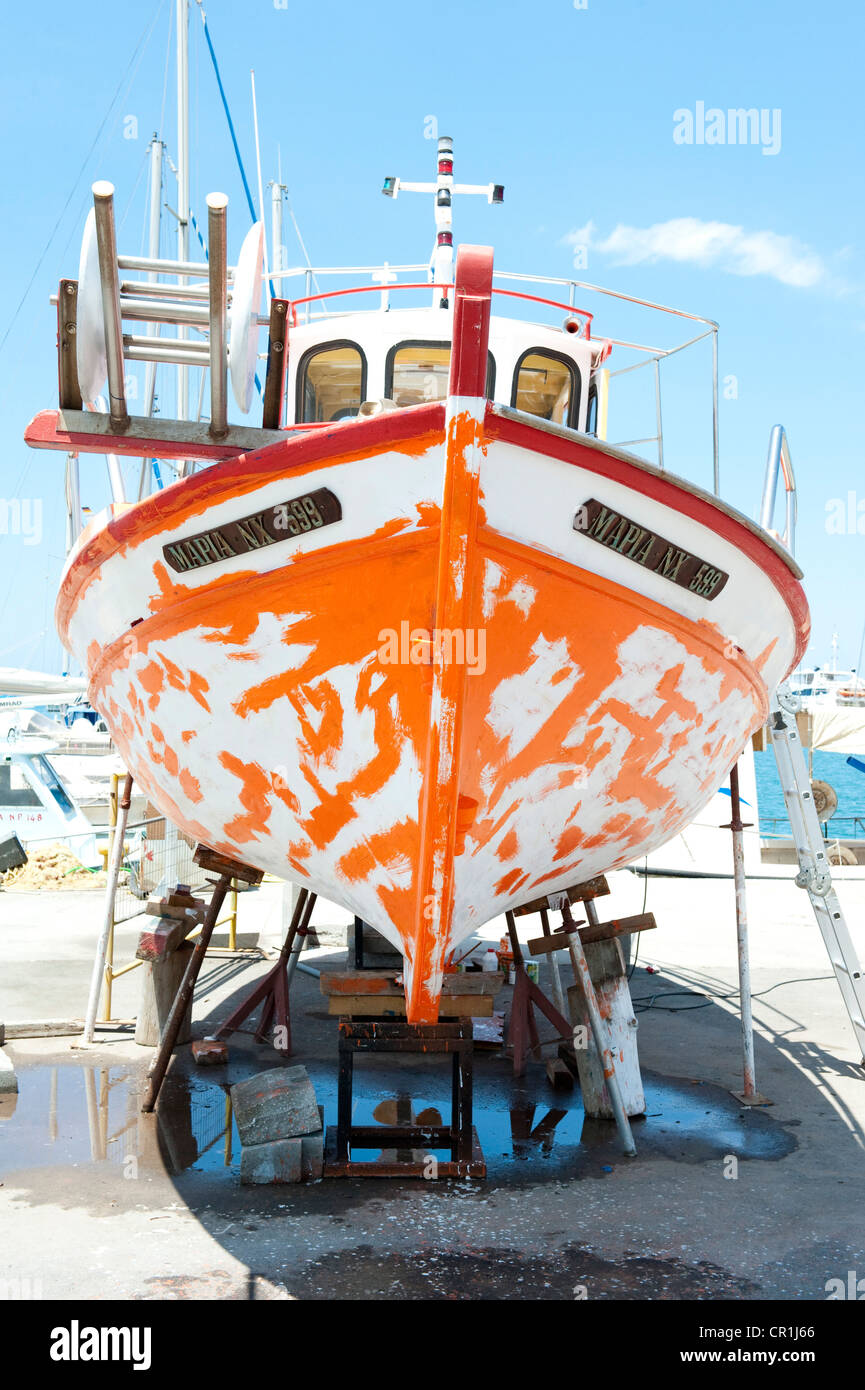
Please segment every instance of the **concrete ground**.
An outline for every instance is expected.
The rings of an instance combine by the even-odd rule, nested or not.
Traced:
[[[0,1098],[0,1294],[87,1299],[362,1298],[824,1300],[830,1279],[865,1278],[863,1147],[865,1074],[807,898],[791,884],[753,882],[749,889],[759,1088],[774,1102],[770,1109],[743,1110],[729,1092],[742,1084],[732,894],[729,883],[640,879],[619,873],[602,916],[640,910],[645,895],[660,928],[643,936],[633,985],[647,1102],[647,1118],[635,1123],[638,1157],[622,1158],[612,1125],[584,1120],[578,1093],[553,1091],[537,1062],[516,1082],[508,1058],[495,1052],[477,1054],[475,1121],[489,1167],[486,1181],[326,1180],[308,1186],[240,1187],[237,1136],[226,1107],[226,1085],[281,1061],[247,1035],[232,1040],[228,1068],[195,1069],[187,1046],[174,1059],[156,1116],[140,1115],[140,1092],[151,1055],[122,1031],[101,1031],[92,1047],[70,1039],[25,1040],[6,1045],[19,1077],[17,1104]],[[0,1021],[83,1015],[100,909],[99,895],[0,893]],[[335,1119],[336,1032],[315,979],[299,973],[292,988],[293,1063],[307,1066],[330,1123]],[[372,1122],[372,1110],[384,1098],[409,1098],[415,1109],[446,1105],[448,1085],[436,1062],[371,1060],[357,1066],[356,1119]],[[268,964],[261,956],[210,958],[195,996],[195,1032],[202,1036],[244,996]],[[280,886],[267,884],[240,899],[241,940],[277,945],[283,916]],[[865,884],[848,884],[840,892],[861,957],[865,959]],[[136,1012],[137,971],[117,982],[114,1014],[128,1019]],[[307,958],[324,970],[344,966],[346,956],[330,943]],[[118,930],[117,961],[131,959],[140,921]],[[342,927],[346,917],[321,904],[317,920]]]

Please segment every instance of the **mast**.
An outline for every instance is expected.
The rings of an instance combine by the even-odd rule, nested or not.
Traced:
[[[434,212],[436,236],[430,263],[429,278],[435,287],[453,284],[454,275],[453,224],[452,205],[454,194],[484,195],[492,206],[503,204],[504,190],[502,185],[492,183],[485,185],[455,184],[453,176],[454,163],[452,138],[444,136],[438,139],[437,154],[437,178],[435,183],[405,181],[393,176],[386,176],[382,189],[383,195],[395,198],[402,191],[434,194]],[[442,294],[436,289],[433,296],[433,308],[438,303],[439,307],[448,308],[447,290]]]
[[[178,224],[178,260],[183,263],[189,261],[189,106],[188,83],[188,0],[177,0],[176,11],[177,53],[177,142]],[[189,380],[188,367],[182,364],[177,367],[177,417],[181,420],[189,419]],[[179,328],[179,338],[186,338],[189,332],[185,326]],[[187,277],[179,277],[179,284],[184,285],[188,283]]]
[[[154,132],[149,148],[150,164],[150,204],[148,246],[148,258],[155,260],[159,259],[163,181],[163,143]],[[155,402],[156,361],[149,361],[146,365],[143,415],[152,416]],[[138,495],[140,500],[146,495],[150,465],[150,459],[145,456],[142,460]],[[158,336],[160,331],[159,323],[147,323],[147,336]],[[156,271],[147,271],[147,278],[150,283],[156,283],[159,277]]]
[[[271,183],[271,272],[274,274],[286,268],[282,263],[283,223],[283,199],[284,187],[278,180]]]

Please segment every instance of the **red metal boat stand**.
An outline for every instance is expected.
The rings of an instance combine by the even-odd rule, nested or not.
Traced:
[[[512,1049],[514,1073],[517,1077],[524,1073],[527,1053],[530,1048],[536,1061],[541,1059],[540,1042],[533,1010],[539,1009],[566,1043],[573,1043],[573,1030],[571,1025],[546,997],[527,973],[516,928],[514,913],[510,911],[505,914],[514,959],[515,981],[508,1031],[508,1042]],[[545,934],[550,934],[544,911]]]
[[[152,1112],[155,1106],[199,973],[226,895],[234,878],[253,884],[261,883],[263,872],[236,860],[227,857],[198,844],[194,856],[194,862],[206,870],[220,875],[213,883],[213,892],[201,930],[168,1016],[156,1056],[151,1068],[148,1087],[142,1106],[143,1112]]]
[[[248,996],[212,1036],[214,1040],[222,1040],[238,1029],[241,1023],[255,1011],[259,1004],[263,1005],[260,1020],[255,1035],[256,1042],[264,1042],[270,1031],[274,1049],[283,1056],[291,1055],[289,991],[291,980],[306,939],[311,933],[309,925],[317,894],[301,887],[289,927],[275,965],[254,988]]]

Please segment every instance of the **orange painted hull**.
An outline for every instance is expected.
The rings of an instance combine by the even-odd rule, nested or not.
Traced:
[[[59,631],[89,672],[92,702],[104,715],[130,771],[155,804],[184,830],[215,849],[311,887],[376,927],[405,953],[409,1020],[435,1020],[446,958],[461,939],[507,909],[637,859],[679,832],[708,801],[767,710],[767,689],[788,674],[808,637],[807,610],[794,566],[764,534],[714,499],[616,450],[483,401],[491,260],[457,290],[449,401],[340,425],[211,467],[91,529],[70,559],[58,602]],[[323,487],[340,503],[336,522],[233,555],[212,546],[190,570],[170,571],[166,557],[198,534],[231,535],[242,519]],[[726,581],[717,595],[636,562],[625,546],[599,544],[578,522],[589,498],[633,523]]]

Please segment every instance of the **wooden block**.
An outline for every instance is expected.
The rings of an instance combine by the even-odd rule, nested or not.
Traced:
[[[407,1015],[404,995],[375,996],[365,995],[330,995],[328,1002],[328,1011],[331,1015],[353,1017],[384,1017],[403,1018]],[[493,1013],[493,995],[460,995],[441,1000],[440,1013],[441,1018],[458,1017],[491,1017]]]
[[[546,1062],[546,1069],[547,1079],[554,1088],[572,1090],[574,1085],[574,1077],[569,1067],[559,1057]]]
[[[135,1041],[138,1045],[149,1047],[157,1046],[190,958],[193,948],[191,943],[182,942],[180,946],[167,956],[145,964],[138,972],[141,977],[141,991],[139,1009],[136,1022]],[[190,1041],[192,1002],[190,998],[177,1041],[178,1045]]]
[[[321,993],[325,995],[385,995],[404,996],[404,986],[395,984],[397,971],[384,971],[364,970],[362,971],[322,971],[320,978]]]
[[[607,940],[645,930],[654,929],[657,925],[653,913],[644,913],[587,926],[580,931],[580,938],[584,945]]]
[[[155,926],[141,932],[135,957],[141,960],[154,962],[162,960],[178,948],[197,924],[196,920],[179,920],[174,918],[164,917],[158,920]]]
[[[264,876],[264,872],[240,861],[223,855],[199,843],[193,857],[195,864],[207,871],[222,876],[229,876],[255,885],[260,884]]]
[[[158,917],[171,917],[182,920],[187,914],[192,914],[196,920],[203,920],[207,905],[203,899],[195,898],[188,894],[183,895],[175,893],[166,898],[148,900],[145,910],[148,914]]]
[[[534,956],[553,953],[568,948],[569,938],[577,934],[577,924],[572,929],[556,931],[547,936],[532,939],[527,943],[530,953]]]
[[[404,986],[396,981],[399,972],[365,970],[360,971],[334,971],[322,972],[320,979],[320,990],[323,995],[387,996],[404,997]],[[501,971],[478,972],[466,973],[448,973],[443,976],[442,995],[448,998],[464,995],[497,995],[505,981]]]
[[[443,977],[442,995],[448,998],[463,995],[497,995],[505,982],[505,975],[499,970],[494,971],[477,971],[457,973],[447,973]]]

